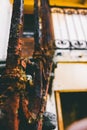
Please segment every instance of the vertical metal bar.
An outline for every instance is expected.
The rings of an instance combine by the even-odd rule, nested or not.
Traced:
[[[79,14],[73,14],[73,19],[75,27],[77,33],[77,37],[78,41],[83,40],[84,42],[85,38],[84,34],[83,29],[80,22]]]
[[[78,10],[80,19],[81,21],[81,25],[83,29],[83,33],[85,38],[85,41],[87,41],[87,13],[85,14],[84,10]]]
[[[39,38],[39,30],[40,32],[39,23],[39,17],[40,13],[39,9],[40,11],[39,6],[39,0],[34,0],[34,23],[35,21],[34,28],[34,34],[35,46],[34,51],[36,51],[40,49]]]
[[[8,47],[7,56],[7,60],[5,61],[7,61],[6,65],[9,66],[12,64],[12,66],[16,66],[18,64],[18,60],[20,56],[20,49],[21,48],[17,47],[21,45],[19,41],[19,39],[20,39],[22,35],[23,21],[23,0],[14,0],[13,9],[12,17],[11,22],[10,33]]]
[[[59,29],[60,34],[61,32],[61,39],[62,43],[58,45],[60,49],[61,48],[69,48],[69,41],[68,30],[66,24],[64,10],[62,9],[60,9],[60,13],[58,13]]]
[[[52,43],[53,45],[52,40],[53,36],[52,38],[52,31],[51,33],[52,29],[51,31],[51,25],[50,27],[51,23],[50,19],[51,21],[50,17],[51,18],[50,14],[50,10],[48,4],[46,0],[41,0],[41,13],[42,27],[42,46],[44,50],[49,50],[47,49],[51,46],[52,48]]]
[[[52,16],[53,25],[54,31],[54,36],[56,48],[57,47],[60,45],[61,47],[61,42],[62,38],[61,35],[60,24],[58,16],[59,12],[59,9],[53,9],[51,14]]]
[[[58,13],[56,9],[55,8],[52,12],[52,17],[54,30],[54,34],[55,40],[61,40],[61,35],[59,29],[60,31],[59,26],[59,24]]]
[[[46,9],[46,1],[45,0],[41,0],[41,15],[42,29],[42,45],[43,49],[46,49],[47,43],[47,36],[48,38],[47,33],[47,13],[48,13]]]
[[[49,85],[49,77],[50,79],[49,75],[51,71],[52,65],[53,50],[51,49],[53,49],[52,34],[50,26],[51,25],[50,20],[50,12],[49,7],[47,2],[49,1],[46,0],[40,0],[41,4],[40,2],[40,9],[42,29],[42,40],[40,48],[41,46],[41,52],[42,52],[40,56],[41,57],[40,61],[41,65],[39,66],[40,68],[40,70],[42,78],[41,77],[42,86],[39,87],[42,87],[42,93],[41,106],[39,114],[40,119],[38,121],[38,125],[37,130],[42,130],[42,124],[43,114],[46,108],[47,97]]]
[[[73,13],[71,9],[71,13],[69,10],[65,9],[65,18],[68,31],[69,39],[70,41],[75,40],[77,40],[77,38],[76,35],[77,37],[76,33],[73,21],[72,17],[72,13]]]
[[[3,109],[5,109],[7,114],[7,116],[6,114],[8,120],[6,120],[7,128],[7,129],[12,130],[19,130],[19,121],[18,117],[19,111],[20,96],[21,90],[19,90],[19,86],[22,86],[22,91],[24,90],[26,85],[23,77],[25,77],[22,75],[26,73],[19,67],[19,63],[21,55],[21,45],[22,43],[20,39],[22,35],[23,19],[23,0],[14,0],[13,7],[12,17],[11,22],[10,35],[9,39],[8,48],[6,64],[6,68],[4,72],[1,77],[0,92],[1,92],[0,96],[2,97],[2,95],[6,96],[7,97],[4,103],[4,105]],[[15,92],[9,91],[11,95],[7,94],[9,93],[7,92],[9,87],[11,87],[11,89]],[[22,85],[21,83],[22,80]],[[18,88],[18,92],[17,90]],[[26,75],[25,76],[26,78]]]
[[[64,12],[60,12],[62,13],[58,14],[60,25],[61,36],[62,40],[68,40],[69,38],[68,39],[68,34],[65,21]]]

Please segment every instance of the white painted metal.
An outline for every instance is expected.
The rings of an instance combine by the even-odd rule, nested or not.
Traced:
[[[58,18],[60,31],[59,29],[60,33],[61,31],[61,36],[62,40],[68,40],[69,38],[67,30],[65,18],[64,13],[58,13]]]
[[[62,13],[58,11],[52,12],[52,16],[53,22],[54,32],[55,40],[68,40],[72,41],[75,40],[79,41],[81,40],[85,41],[86,40],[87,42],[87,14],[85,15],[81,13],[82,14],[75,13],[77,12],[75,9],[75,12],[69,13],[68,12],[64,13],[63,14],[63,10]]]
[[[9,35],[11,21],[12,9],[12,5],[9,0],[0,0],[0,60],[5,60],[7,55],[7,50]]]
[[[80,14],[73,14],[73,22],[75,23],[75,27],[77,35],[77,39],[78,41],[83,40],[85,40],[84,32],[81,22],[79,15]],[[84,26],[85,26],[85,25],[84,24]]]
[[[79,14],[79,15],[83,29],[84,36],[86,41],[87,41],[87,15],[85,15]]]
[[[83,10],[69,9],[55,8],[55,12],[53,9],[52,15],[54,31],[55,40],[55,44],[57,48],[62,48],[55,51],[56,57],[54,54],[54,61],[62,61],[60,60],[65,61],[87,61],[87,57],[86,50],[84,50],[85,49],[87,49],[87,10]],[[83,49],[83,50],[72,50],[73,49]],[[65,49],[67,48],[69,49],[67,50],[62,50]],[[70,48],[71,46],[71,50],[68,50],[70,49]],[[70,43],[68,42],[69,40],[70,42]]]
[[[59,13],[56,12],[52,13],[53,25],[54,30],[54,34],[55,40],[60,40],[61,38],[60,27],[58,18],[58,14]]]
[[[66,26],[68,30],[69,39],[68,40],[72,41],[73,40],[77,40],[77,38],[75,28],[73,21],[73,19],[72,14],[65,14]]]

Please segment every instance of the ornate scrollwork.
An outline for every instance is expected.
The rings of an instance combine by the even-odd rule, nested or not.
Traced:
[[[56,40],[55,42],[56,48],[61,49],[69,49],[67,50],[76,49],[85,49],[86,50],[87,49],[87,45],[86,41],[81,40],[81,41],[74,40],[70,41],[66,40],[62,41],[60,40]]]
[[[79,14],[86,15],[87,15],[87,9],[79,9],[77,10]]]
[[[62,41],[60,40],[56,40],[55,43],[56,47],[61,49],[65,49],[70,47],[70,42],[67,40]]]

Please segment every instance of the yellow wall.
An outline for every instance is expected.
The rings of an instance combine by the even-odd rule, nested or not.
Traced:
[[[24,0],[24,12],[27,13],[33,13],[34,1],[35,0]]]
[[[24,12],[27,13],[33,13],[34,5],[34,0],[24,0]],[[14,0],[9,0],[10,3],[13,4]]]
[[[70,6],[68,7],[72,6],[70,7],[76,7],[87,8],[87,0],[86,0],[84,4],[81,4],[81,1],[83,0],[49,0],[49,2],[51,6],[56,6],[54,5],[59,6]],[[34,1],[35,0],[24,0],[24,7],[25,5],[24,9],[25,13],[33,13]],[[14,0],[9,0],[12,1]]]
[[[72,89],[70,90],[75,89],[87,89],[87,63],[70,63],[66,62],[68,63],[63,64],[65,63],[58,63],[58,65],[55,71],[55,75],[54,84],[55,89],[58,90],[58,89],[63,90],[61,89],[65,90]]]
[[[49,0],[50,4],[50,5],[54,6],[52,5],[61,6],[65,6],[78,7],[87,8],[87,0],[86,0],[84,4],[80,4],[82,3],[80,2],[84,0]]]

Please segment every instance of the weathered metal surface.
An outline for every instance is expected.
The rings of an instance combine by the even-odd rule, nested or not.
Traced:
[[[47,96],[49,87],[50,75],[52,68],[53,61],[52,60],[54,51],[53,50],[54,46],[53,45],[52,39],[53,39],[51,34],[50,31],[49,21],[50,15],[49,11],[50,11],[47,4],[45,0],[39,1],[35,1],[35,38],[35,44],[34,53],[32,58],[22,58],[22,51],[23,41],[20,39],[22,35],[23,19],[23,0],[14,0],[13,9],[13,13],[12,17],[10,34],[8,47],[8,51],[5,70],[1,77],[0,82],[0,97],[1,113],[3,114],[2,110],[5,112],[7,125],[6,123],[6,125],[8,130],[18,130],[31,129],[32,124],[34,128],[33,130],[42,130],[43,120],[43,114],[45,111],[47,99]],[[39,19],[41,16],[42,32],[42,37],[43,38],[39,39]],[[47,15],[45,14],[44,10],[48,11]],[[38,8],[39,4],[42,8]],[[40,5],[38,2],[41,2]]]
[[[0,81],[0,107],[4,112],[6,117],[5,122],[5,126],[6,130],[19,130],[19,120],[18,116],[20,105],[20,96],[24,96],[20,93],[25,90],[26,84],[25,84],[27,80],[26,75],[22,68],[20,63],[21,55],[21,51],[22,43],[23,43],[20,39],[22,33],[23,19],[23,0],[14,0],[13,9],[12,19],[11,23],[11,27],[9,40],[7,56],[6,65],[6,67],[3,74],[2,75]],[[1,126],[1,122],[2,122],[1,120],[0,124]],[[4,129],[3,127],[2,125],[2,129]]]
[[[40,73],[40,80],[39,82],[35,81],[36,86],[39,86],[39,90],[38,93],[41,101],[40,106],[39,112],[38,115],[39,119],[38,121],[37,130],[42,130],[43,120],[43,113],[44,113],[46,108],[47,96],[49,87],[50,75],[52,68],[52,64],[53,64],[52,60],[54,51],[53,52],[54,47],[52,39],[53,41],[53,39],[51,31],[51,26],[49,25],[51,25],[49,21],[51,20],[50,13],[50,12],[47,1],[45,0],[40,0],[40,1],[38,0],[35,4],[35,12],[36,16],[35,17],[37,21],[35,24],[36,24],[37,28],[36,32],[34,33],[38,36],[37,38],[35,34],[35,48],[35,49],[33,57],[38,66]],[[38,27],[37,22],[38,24],[40,19],[41,29],[41,38],[39,38],[39,36]],[[38,88],[37,89],[38,91]]]

